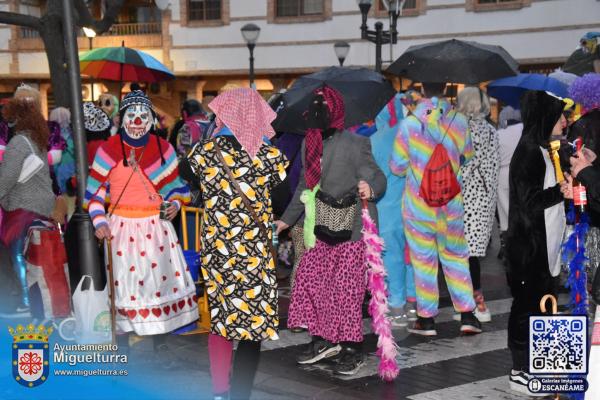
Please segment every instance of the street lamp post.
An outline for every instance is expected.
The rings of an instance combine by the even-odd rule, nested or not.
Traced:
[[[382,45],[387,44],[396,44],[398,35],[397,28],[397,22],[404,4],[405,0],[382,0],[384,5],[388,11],[390,28],[387,30],[383,30],[383,23],[379,21],[375,23],[375,30],[369,30],[367,23],[368,14],[372,6],[373,0],[357,0],[362,17],[361,32],[361,39],[370,41],[376,45],[376,55],[375,70],[381,73],[382,65]]]
[[[67,59],[66,67],[68,72],[74,145],[76,157],[77,189],[77,200],[75,212],[68,223],[64,239],[67,252],[71,281],[71,288],[75,288],[81,276],[92,275],[96,291],[104,287],[105,278],[100,267],[99,253],[90,216],[83,208],[88,171],[88,158],[83,119],[80,72],[76,38],[73,23],[73,0],[62,0],[63,18],[62,22],[65,35],[65,47]]]
[[[89,40],[89,50],[93,50],[93,38],[96,37],[96,33],[93,29],[86,27],[82,27],[83,31],[85,35]],[[92,78],[91,89],[91,97],[92,103],[94,100],[94,82]]]
[[[340,66],[343,66],[345,60],[349,52],[350,48],[350,44],[344,41],[339,41],[341,42],[336,42],[334,45],[334,50],[337,58],[338,58]]]
[[[250,55],[249,60],[250,64],[249,75],[250,88],[255,88],[254,78],[254,49],[258,38],[260,33],[260,27],[252,23],[244,25],[241,29],[242,36],[246,42],[249,50]]]

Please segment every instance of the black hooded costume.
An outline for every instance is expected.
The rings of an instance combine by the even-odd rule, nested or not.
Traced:
[[[559,120],[565,105],[562,101],[541,91],[530,91],[525,94],[522,101],[522,117],[524,125],[523,135],[515,151],[510,164],[509,187],[509,214],[506,247],[508,263],[508,281],[513,298],[508,329],[508,344],[513,356],[513,370],[528,371],[528,341],[529,315],[540,313],[539,302],[543,295],[553,292],[553,280],[549,268],[546,231],[545,210],[562,202],[563,198],[559,183],[544,190],[544,182],[547,168],[541,147],[547,148],[549,138],[555,125]]]

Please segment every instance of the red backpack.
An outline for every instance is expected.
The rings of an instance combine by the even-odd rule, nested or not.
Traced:
[[[431,207],[440,207],[445,205],[462,191],[454,171],[446,148],[442,144],[448,131],[449,126],[441,142],[436,145],[432,154],[425,167],[420,187],[419,196]]]

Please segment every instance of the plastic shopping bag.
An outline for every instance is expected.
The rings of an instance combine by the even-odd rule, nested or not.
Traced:
[[[109,306],[108,289],[106,285],[103,291],[95,291],[93,286],[92,277],[88,275],[83,275],[73,294],[73,305],[76,322],[76,342],[84,344],[103,344],[111,342],[111,323]],[[86,279],[89,279],[90,285],[88,290],[82,290],[82,285]]]

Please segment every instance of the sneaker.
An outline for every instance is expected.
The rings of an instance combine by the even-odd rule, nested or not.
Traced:
[[[406,327],[408,324],[408,317],[405,313],[400,315],[390,317],[390,322],[393,327]]]
[[[0,313],[0,318],[14,319],[19,318],[26,318],[31,316],[30,313],[30,309],[28,306],[20,305],[13,311]]]
[[[355,375],[364,364],[364,359],[363,354],[352,348],[348,347],[343,349],[342,356],[333,370],[336,374],[347,375]]]
[[[512,369],[509,375],[509,385],[511,390],[524,394],[528,396],[539,397],[543,397],[549,395],[546,393],[535,393],[530,391],[528,387],[528,383],[533,377],[533,376],[523,371],[519,371]]]
[[[475,292],[474,297],[476,303],[476,307],[474,311],[475,316],[479,321],[483,323],[491,321],[491,314],[486,304],[485,305],[483,294],[480,292]]]
[[[295,327],[288,329],[291,331],[289,332],[296,333],[300,333],[306,331],[306,329],[301,327]]]
[[[475,316],[473,312],[461,312],[461,323],[460,332],[464,334],[478,334],[482,332],[481,325],[479,321]]]
[[[324,359],[327,359],[336,356],[342,349],[339,344],[335,345],[327,341],[323,340],[317,340],[319,341],[314,341],[309,344],[307,350],[301,354],[297,358],[297,364],[308,365],[313,364]]]
[[[437,332],[435,328],[434,318],[425,318],[418,316],[417,319],[412,326],[407,329],[408,332],[424,336],[436,336]]]
[[[408,321],[412,322],[417,320],[417,312],[416,303],[414,302],[407,302],[405,305],[405,310],[407,317]]]

